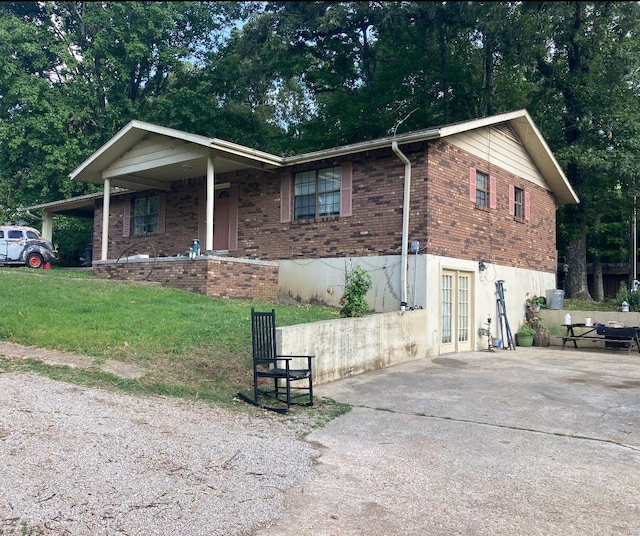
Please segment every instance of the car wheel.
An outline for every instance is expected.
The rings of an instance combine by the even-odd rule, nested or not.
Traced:
[[[32,253],[28,255],[27,262],[27,266],[31,268],[37,269],[42,268],[43,264],[43,257],[38,253]]]

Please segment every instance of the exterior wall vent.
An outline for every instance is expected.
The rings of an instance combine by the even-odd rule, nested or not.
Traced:
[[[505,135],[519,144],[522,145],[522,144],[516,133],[508,123],[501,123],[494,126],[495,129]]]

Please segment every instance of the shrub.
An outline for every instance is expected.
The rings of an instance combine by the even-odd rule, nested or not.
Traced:
[[[361,266],[357,266],[347,274],[346,279],[345,292],[340,301],[341,309],[339,314],[343,317],[358,317],[363,316],[369,311],[370,307],[366,301],[365,296],[372,286],[372,280],[369,274]]]
[[[616,300],[619,306],[626,301],[629,305],[629,311],[640,312],[640,292],[636,291],[630,291],[627,286],[625,282],[621,282],[619,289],[616,295]]]

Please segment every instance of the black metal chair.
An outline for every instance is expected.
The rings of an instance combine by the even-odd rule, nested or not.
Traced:
[[[268,312],[258,312],[251,308],[253,356],[253,398],[243,393],[239,393],[240,397],[247,402],[273,411],[288,412],[292,404],[308,406],[313,406],[312,356],[306,355],[278,355],[276,345],[276,330],[275,309]],[[267,405],[260,403],[260,397],[268,397],[287,405],[283,407],[279,406]],[[301,360],[306,366],[301,367],[297,365]],[[295,402],[303,398],[305,402]]]

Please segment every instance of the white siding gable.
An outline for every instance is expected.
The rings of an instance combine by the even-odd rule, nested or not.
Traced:
[[[103,171],[103,177],[107,178],[144,171],[150,169],[178,163],[194,159],[201,158],[206,155],[206,149],[183,140],[159,135],[151,134],[134,146]]]
[[[483,171],[491,174],[490,166],[497,166],[548,190],[550,189],[523,146],[516,137],[508,134],[492,126],[456,134],[446,138],[447,142],[489,162],[489,168]]]

